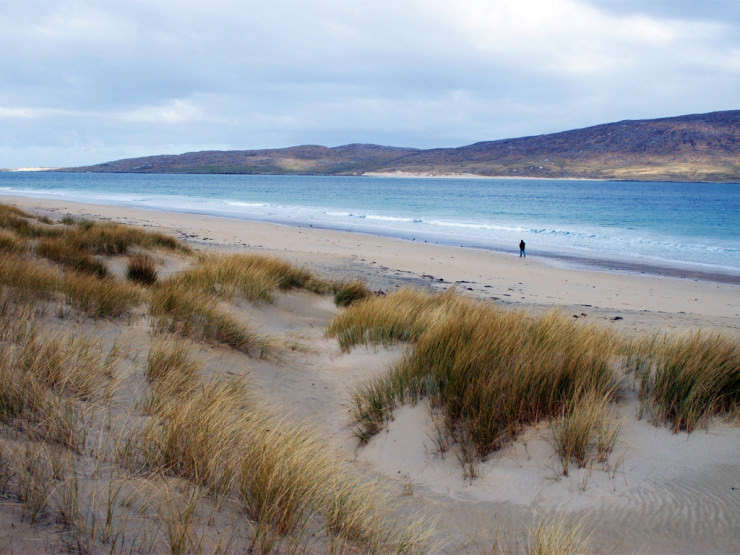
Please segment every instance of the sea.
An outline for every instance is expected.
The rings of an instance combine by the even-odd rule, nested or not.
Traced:
[[[484,178],[427,178],[359,176],[289,176],[72,173],[60,172],[0,172],[0,195],[53,199],[142,208],[187,214],[202,214],[295,226],[341,230],[394,237],[407,240],[505,252],[517,256],[519,240],[526,241],[528,257],[538,257],[556,265],[594,267],[610,271],[654,273],[687,277],[713,277],[740,284],[740,184]]]

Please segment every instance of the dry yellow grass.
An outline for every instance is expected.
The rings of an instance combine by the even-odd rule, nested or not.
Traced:
[[[175,334],[198,341],[210,341],[227,345],[237,350],[262,356],[267,346],[264,339],[250,330],[231,316],[219,309],[217,296],[194,288],[187,277],[175,276],[158,284],[152,291],[149,310],[152,318],[152,327],[156,334],[165,333]]]
[[[112,226],[66,220],[66,227],[38,221],[26,214],[0,209],[9,227],[0,231],[0,452],[0,495],[19,502],[28,521],[58,521],[65,547],[84,552],[182,552],[256,549],[265,553],[271,549],[386,552],[418,550],[428,533],[421,525],[405,526],[383,488],[353,474],[316,434],[253,403],[243,380],[202,382],[190,344],[158,332],[170,331],[199,340],[216,340],[246,350],[264,350],[263,344],[220,308],[234,297],[268,303],[279,290],[298,287],[329,294],[339,286],[277,260],[260,257],[205,257],[195,271],[177,276],[145,290],[114,277],[87,271],[87,262],[126,252],[131,245],[170,248],[164,243]],[[117,352],[84,334],[52,331],[46,322],[92,324],[86,316],[121,318],[142,299],[148,299],[155,334],[147,357],[127,358],[124,367],[135,366],[145,393],[135,400],[118,398],[119,375]],[[211,520],[223,521],[234,532],[215,533]],[[363,291],[354,284],[352,295]]]
[[[569,525],[566,521],[549,519],[537,522],[529,531],[525,552],[528,555],[552,555],[556,554],[567,555],[583,554],[588,552],[583,532],[580,525]]]
[[[561,416],[554,421],[553,428],[553,434],[557,453],[560,458],[564,476],[568,475],[570,462],[575,461],[580,469],[592,462],[605,462],[609,454],[613,450],[619,430],[619,425],[611,421],[609,411],[613,395],[609,392],[605,393],[591,391],[580,398],[574,404],[564,407]]]
[[[242,380],[201,381],[198,340],[239,345],[245,331],[221,309],[235,297],[268,302],[281,290],[295,286],[335,294],[345,285],[352,303],[337,317],[329,331],[347,351],[355,344],[410,343],[404,362],[357,393],[358,427],[365,438],[381,427],[398,404],[428,398],[441,418],[447,438],[456,441],[472,476],[478,456],[511,440],[526,424],[549,418],[562,438],[564,465],[603,458],[618,430],[608,419],[608,408],[614,399],[615,368],[630,355],[644,389],[646,404],[657,407],[655,391],[682,389],[699,398],[698,383],[712,384],[715,392],[697,421],[736,410],[737,341],[708,335],[653,341],[652,345],[623,347],[614,335],[554,313],[537,316],[515,311],[501,311],[454,294],[431,295],[408,289],[385,298],[366,296],[360,284],[335,284],[265,257],[204,257],[197,270],[146,289],[126,284],[122,279],[88,276],[52,258],[38,259],[36,246],[66,232],[23,213],[0,209],[0,252],[0,496],[22,507],[24,520],[59,523],[65,548],[85,552],[242,552],[246,551],[431,552],[429,525],[408,520],[395,492],[346,466],[316,433],[250,399],[248,383]],[[125,360],[127,391],[109,402],[120,372],[114,351],[88,335],[57,332],[59,325],[109,326],[110,322],[91,322],[86,315],[121,319],[136,302],[159,297],[162,313],[152,301],[150,316],[163,319],[151,331],[187,332],[194,344],[151,332],[143,352]],[[549,521],[533,527],[522,548],[528,553],[581,552],[584,544],[575,528]],[[112,229],[69,221],[71,233],[93,233],[83,250],[98,258],[140,244],[117,239]],[[264,348],[248,334],[246,350]],[[676,409],[667,421],[687,422]]]
[[[336,282],[332,287],[334,294],[334,301],[337,306],[344,307],[348,306],[353,303],[371,296],[372,294],[362,280],[356,280]]]
[[[348,351],[357,344],[388,345],[400,342],[412,342],[437,319],[442,318],[449,310],[453,310],[459,298],[451,294],[443,295],[432,295],[410,288],[404,288],[387,297],[369,297],[352,304],[350,309],[337,315],[329,325],[326,333],[331,337],[336,337],[343,350]]]
[[[735,416],[740,409],[740,345],[735,339],[721,334],[695,332],[678,337],[652,336],[629,346],[629,365],[635,372],[640,382],[640,392],[645,408],[653,413],[658,422],[666,423],[675,431],[683,430],[690,431],[705,423],[713,416]]]
[[[107,276],[107,269],[103,263],[98,259],[93,257],[87,250],[71,243],[63,236],[42,239],[36,246],[36,253],[41,256],[50,260],[57,262],[65,267],[81,273],[93,275],[101,278]]]
[[[535,317],[522,312],[501,310],[454,294],[434,295],[404,291],[382,299],[373,299],[356,303],[332,322],[328,333],[337,336],[344,349],[358,342],[388,343],[394,340],[412,341],[412,346],[400,365],[359,391],[354,398],[358,437],[365,441],[390,418],[396,403],[426,398],[445,415],[446,431],[463,452],[462,458],[468,464],[511,441],[525,425],[558,416],[566,407],[577,405],[584,396],[594,393],[605,397],[615,388],[616,376],[610,364],[619,344],[611,333],[591,326],[585,326],[554,312]]]
[[[312,290],[326,291],[329,285],[318,279],[311,273],[276,258],[252,254],[236,254],[232,255],[204,255],[198,267],[182,276],[189,286],[204,293],[215,294],[227,299],[237,295],[253,302],[273,302],[275,293],[279,290],[285,290],[293,288],[301,288]]]
[[[127,267],[126,274],[126,279],[145,285],[153,285],[158,280],[158,274],[155,261],[150,255],[140,253],[130,257]]]
[[[21,254],[26,251],[27,247],[24,241],[21,240],[16,234],[11,231],[0,229],[0,253]]]

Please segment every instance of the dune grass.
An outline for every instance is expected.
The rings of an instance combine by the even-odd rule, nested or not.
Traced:
[[[128,263],[126,271],[126,278],[131,281],[139,283],[147,286],[155,284],[158,278],[158,274],[155,261],[150,255],[140,253],[130,257]]]
[[[610,391],[605,395],[599,392],[591,391],[577,400],[574,404],[564,407],[561,415],[553,423],[553,437],[555,442],[556,450],[561,462],[563,475],[568,475],[570,462],[575,462],[579,468],[583,468],[593,462],[605,462],[608,456],[613,450],[620,427],[610,419],[609,408],[613,396]]]
[[[657,421],[668,425],[675,431],[691,431],[704,424],[713,416],[737,416],[740,411],[740,344],[732,338],[721,334],[703,332],[694,332],[687,335],[675,337],[661,336],[648,337],[630,346],[629,365],[635,372],[640,384],[640,394],[646,408],[652,412]]]
[[[97,317],[114,317],[122,315],[134,305],[142,300],[142,295],[139,289],[111,278],[99,279],[93,276],[75,273],[66,273],[61,281],[61,291],[68,303],[90,316]]]
[[[586,544],[587,538],[580,525],[572,525],[561,519],[543,519],[534,524],[529,530],[525,550],[526,555],[550,555],[554,554],[569,555],[575,555],[588,552]]]
[[[187,247],[165,234],[148,232],[121,224],[86,222],[77,222],[61,225],[49,224],[11,206],[0,205],[0,251],[4,252],[0,260],[0,284],[16,288],[35,298],[48,300],[59,294],[72,306],[94,317],[114,317],[122,314],[142,299],[141,290],[111,278],[105,265],[99,256],[125,253],[133,246],[145,248],[160,248],[189,252]],[[144,272],[152,270],[151,263]]]
[[[157,414],[163,411],[166,403],[172,402],[176,403],[192,394],[198,383],[198,373],[200,369],[200,364],[192,358],[189,348],[185,343],[175,337],[165,337],[160,338],[153,343],[148,354],[145,375],[151,389],[151,395],[146,404],[149,414]]]
[[[332,287],[334,294],[334,301],[337,306],[346,307],[357,301],[370,297],[372,294],[362,280],[356,280],[336,282]]]
[[[35,318],[27,306],[14,311],[5,304],[0,312],[0,422],[24,429],[29,436],[39,440],[59,444],[76,451],[81,450],[85,441],[84,412],[79,401],[90,401],[99,389],[116,357],[115,352],[105,353],[98,341],[82,334],[47,331],[35,323]],[[22,314],[29,319],[22,325],[8,321]]]
[[[147,360],[146,375],[159,401],[148,405],[152,419],[141,428],[131,432],[119,456],[126,466],[140,473],[178,476],[209,492],[218,499],[235,496],[252,526],[253,538],[249,549],[263,553],[271,552],[285,543],[296,546],[307,545],[319,534],[338,551],[396,552],[413,550],[426,540],[427,531],[421,526],[407,526],[393,516],[395,509],[385,496],[381,487],[361,481],[340,464],[331,449],[311,431],[272,414],[252,399],[244,381],[239,379],[202,383],[197,378],[197,366],[186,344],[173,338],[164,338],[153,343]]]
[[[40,298],[49,298],[52,294],[60,289],[61,276],[59,271],[40,260],[6,252],[0,259],[0,284],[24,291],[29,296]]]
[[[304,428],[291,425],[284,421],[258,416],[252,420],[239,474],[239,494],[248,515],[257,523],[254,547],[261,552],[273,551],[281,537],[289,533],[300,536],[307,533],[318,524],[323,531],[333,549],[338,551],[359,549],[364,552],[415,552],[423,548],[427,539],[424,524],[411,522],[398,516],[398,509],[379,483],[362,481],[341,466],[326,445],[313,434]]]
[[[227,299],[238,296],[252,302],[273,302],[275,293],[280,290],[303,289],[325,293],[328,287],[327,283],[316,278],[311,272],[294,266],[277,258],[253,254],[233,254],[231,255],[204,255],[198,267],[184,274],[182,278],[189,286],[205,293],[216,294]]]
[[[0,204],[0,228],[14,232],[19,237],[26,239],[30,239],[44,237],[51,237],[61,234],[60,230],[36,217],[17,208],[9,205]]]
[[[139,249],[161,247],[159,239],[150,243],[110,226],[68,219],[63,227],[8,209],[11,226],[0,232],[0,495],[21,503],[31,521],[42,518],[59,522],[69,548],[83,552],[107,551],[186,552],[222,548],[221,539],[209,544],[202,532],[222,509],[236,519],[225,525],[250,536],[246,550],[328,550],[334,552],[390,552],[419,551],[429,532],[423,525],[408,525],[383,486],[353,474],[314,432],[276,416],[250,398],[243,380],[201,382],[199,365],[188,344],[166,332],[196,340],[216,341],[247,351],[264,349],[266,344],[230,315],[228,303],[236,298],[256,302],[273,302],[277,291],[299,288],[326,294],[338,291],[340,286],[278,260],[259,256],[203,256],[196,269],[142,288],[93,267],[111,254],[147,255]],[[85,334],[54,331],[35,322],[37,318],[69,326],[68,312],[117,318],[142,299],[148,299],[154,338],[146,359],[128,358],[123,366],[140,366],[141,386],[148,392],[134,401],[120,399],[106,407],[118,376],[113,370],[117,357]],[[345,286],[347,298],[366,295],[357,283]],[[126,407],[141,412],[114,415]],[[198,512],[211,505],[210,517]]]
[[[139,472],[176,475],[204,488],[220,499],[235,494],[253,528],[253,538],[250,549],[263,553],[271,552],[286,541],[295,545],[304,545],[322,530],[331,545],[350,545],[365,551],[404,551],[418,546],[424,535],[420,530],[405,527],[391,516],[393,508],[387,505],[379,488],[366,487],[339,464],[331,450],[309,430],[275,417],[251,400],[243,380],[231,380],[224,382],[214,382],[185,390],[169,389],[173,402],[160,402],[153,418],[147,425],[131,434],[121,455],[126,464]],[[154,381],[163,383],[171,373],[178,373],[189,364],[177,346],[154,347],[149,358],[150,375],[158,374]]]
[[[514,439],[524,426],[560,415],[566,407],[575,406],[586,396],[596,394],[609,398],[617,379],[611,364],[618,343],[610,332],[590,326],[584,326],[554,312],[535,317],[522,312],[501,310],[451,293],[436,295],[402,291],[386,298],[376,298],[354,304],[331,323],[328,333],[337,337],[343,349],[365,342],[389,344],[394,341],[411,341],[412,345],[398,366],[358,390],[354,396],[354,415],[359,440],[366,441],[385,426],[397,404],[425,398],[444,414],[446,434],[460,447],[465,463],[485,456]]]
[[[65,241],[73,247],[77,249],[100,255],[126,255],[132,247],[136,246],[148,249],[165,249],[174,251],[191,252],[190,248],[169,235],[158,232],[147,231],[134,226],[109,222],[96,222],[83,220],[63,228],[63,236]]]
[[[13,232],[8,230],[0,229],[0,253],[21,254],[27,250],[27,244]]]
[[[225,495],[231,488],[234,477],[234,467],[233,458],[244,438],[241,432],[243,424],[245,401],[245,391],[243,383],[236,381],[206,384],[191,395],[182,395],[172,402],[160,401],[155,418],[151,419],[143,429],[135,431],[129,439],[124,455],[128,465],[149,473],[166,473],[182,477],[219,495]]]
[[[156,334],[166,333],[175,334],[198,341],[208,341],[224,344],[241,351],[262,356],[267,348],[267,343],[263,338],[251,331],[244,325],[218,307],[219,299],[216,295],[206,293],[194,287],[187,276],[174,277],[159,283],[152,291],[149,310],[152,320],[152,328]]]
[[[331,286],[330,282],[316,278],[312,273],[275,258],[248,254],[202,256],[199,265],[193,269],[160,282],[153,289],[150,306],[153,327],[156,333],[166,332],[197,340],[203,340],[221,343],[250,354],[264,355],[269,347],[266,340],[253,332],[218,306],[221,301],[231,301],[237,297],[252,302],[274,303],[276,291],[299,288],[317,292],[327,292]]]
[[[535,315],[500,309],[449,292],[439,295],[403,290],[384,298],[374,297],[358,301],[336,316],[327,329],[327,335],[335,337],[345,352],[357,344],[386,345],[406,341],[409,345],[401,362],[382,376],[374,378],[356,390],[353,396],[353,416],[356,426],[356,437],[363,443],[386,427],[397,405],[427,399],[434,410],[443,415],[439,445],[456,445],[466,473],[475,475],[475,462],[515,439],[523,427],[544,420],[552,422],[554,443],[565,475],[572,461],[582,468],[593,461],[605,462],[615,444],[621,426],[608,414],[619,393],[620,371],[633,370],[638,377],[643,405],[650,409],[658,422],[668,423],[674,431],[690,431],[714,415],[740,415],[740,346],[736,340],[721,335],[696,333],[683,337],[653,337],[630,343],[604,328],[583,324],[556,312]]]
[[[349,309],[337,315],[328,326],[327,333],[330,337],[336,337],[342,349],[348,351],[357,344],[389,346],[400,342],[415,342],[436,316],[441,316],[452,308],[459,299],[453,295],[432,295],[410,288],[404,288],[386,297],[370,297],[352,304]]]
[[[107,276],[107,269],[103,262],[95,258],[85,249],[71,243],[63,236],[43,239],[36,245],[36,253],[43,257],[58,263],[77,272],[92,275],[101,278]]]

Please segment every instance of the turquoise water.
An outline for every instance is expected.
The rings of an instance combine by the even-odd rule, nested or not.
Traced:
[[[281,176],[94,174],[20,172],[0,174],[0,194],[61,199],[102,204],[121,205],[187,213],[200,213],[294,225],[356,231],[416,240],[518,253],[518,240],[525,239],[529,256],[544,256],[563,261],[597,262],[602,265],[626,268],[632,264],[734,274],[740,274],[740,184],[670,183],[542,180]]]

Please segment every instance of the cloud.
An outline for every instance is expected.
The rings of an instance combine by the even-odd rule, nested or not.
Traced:
[[[116,159],[143,152],[175,152],[199,147],[255,148],[310,143],[378,142],[419,147],[454,146],[477,141],[561,130],[625,118],[652,117],[734,108],[740,84],[740,10],[731,2],[715,0],[700,10],[692,2],[577,0],[361,0],[247,1],[143,0],[28,0],[0,5],[0,73],[4,81],[0,97],[0,166],[94,163],[117,151]],[[37,160],[39,144],[49,156],[58,144],[59,159]]]
[[[136,123],[167,124],[181,124],[196,121],[202,121],[204,118],[202,109],[189,100],[181,99],[173,99],[163,104],[156,106],[143,106],[124,112],[119,113],[117,117],[123,121]]]

